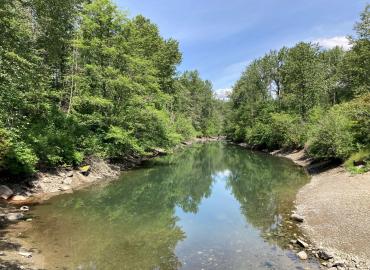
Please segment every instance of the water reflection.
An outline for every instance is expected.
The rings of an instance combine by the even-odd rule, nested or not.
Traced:
[[[260,154],[251,153],[233,146],[229,146],[219,143],[197,145],[170,156],[153,161],[147,168],[124,173],[121,180],[104,187],[98,186],[70,195],[64,195],[53,199],[49,202],[36,208],[33,213],[39,220],[28,233],[38,249],[42,251],[46,259],[48,269],[58,268],[65,269],[241,269],[294,269],[301,266],[289,253],[278,246],[266,243],[262,237],[263,233],[277,230],[280,216],[290,211],[295,193],[308,179],[304,172],[287,161]]]

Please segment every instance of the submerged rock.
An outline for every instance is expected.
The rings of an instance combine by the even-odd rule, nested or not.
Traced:
[[[9,187],[5,185],[1,185],[0,188],[0,198],[4,199],[5,200],[9,199],[14,193],[13,192]]]

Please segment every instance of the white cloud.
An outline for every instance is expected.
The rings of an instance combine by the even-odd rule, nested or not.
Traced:
[[[226,88],[222,89],[218,89],[214,91],[215,93],[216,98],[217,98],[221,100],[227,100],[229,97],[232,91],[232,89],[230,88]]]
[[[314,40],[314,43],[318,43],[321,47],[328,49],[329,49],[333,48],[337,46],[341,47],[345,50],[349,50],[351,47],[351,45],[348,38],[344,36],[334,36],[336,37],[326,38],[321,38]]]
[[[217,90],[218,91],[230,89],[240,77],[242,73],[250,62],[251,61],[243,61],[241,62],[233,63],[223,68],[223,69],[218,76],[218,78],[213,81],[213,83]]]

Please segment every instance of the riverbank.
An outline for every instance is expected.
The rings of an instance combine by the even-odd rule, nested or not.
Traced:
[[[296,213],[304,218],[301,228],[307,237],[311,240],[315,247],[321,250],[326,250],[333,258],[322,261],[323,265],[331,269],[370,269],[370,172],[364,174],[352,175],[348,172],[340,165],[329,166],[324,163],[314,163],[306,157],[303,150],[285,153],[280,151],[270,153],[274,155],[287,158],[306,169],[312,176],[311,182],[305,186],[298,192],[296,200]]]
[[[24,233],[35,221],[27,215],[28,210],[34,205],[58,195],[65,193],[69,193],[89,186],[95,184],[108,183],[118,178],[121,172],[127,170],[138,167],[148,160],[167,153],[161,149],[155,149],[152,155],[145,157],[127,159],[126,162],[119,164],[111,164],[104,160],[93,158],[86,160],[86,165],[77,169],[67,168],[61,168],[46,172],[41,172],[37,174],[32,178],[26,179],[20,183],[14,183],[2,180],[1,185],[5,185],[9,189],[8,196],[4,196],[0,204],[0,269],[43,269],[44,264],[42,254],[38,251],[33,249],[32,244],[27,241],[24,237]],[[195,143],[203,143],[213,141],[219,141],[225,139],[222,137],[213,137],[209,138],[197,138],[183,143],[173,149],[190,146]]]

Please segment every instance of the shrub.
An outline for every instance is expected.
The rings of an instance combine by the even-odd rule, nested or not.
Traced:
[[[345,165],[346,169],[352,173],[362,173],[366,172],[370,170],[370,149],[364,149],[350,156],[350,158],[346,161],[344,165]]]
[[[144,153],[143,149],[139,146],[138,141],[131,135],[120,127],[111,126],[107,134],[105,139],[108,144],[108,156],[113,159],[121,159],[129,155],[143,154]]]
[[[310,124],[309,140],[307,144],[307,150],[310,155],[315,158],[339,158],[343,160],[347,159],[350,155],[359,151],[369,146],[370,142],[370,94],[366,94],[350,102],[344,103],[334,106],[315,124]]]
[[[28,175],[36,172],[36,165],[38,161],[38,158],[34,152],[31,147],[23,142],[19,141],[13,144],[12,144],[5,158],[5,165],[7,169],[10,173],[18,175],[19,174],[24,174]]]

